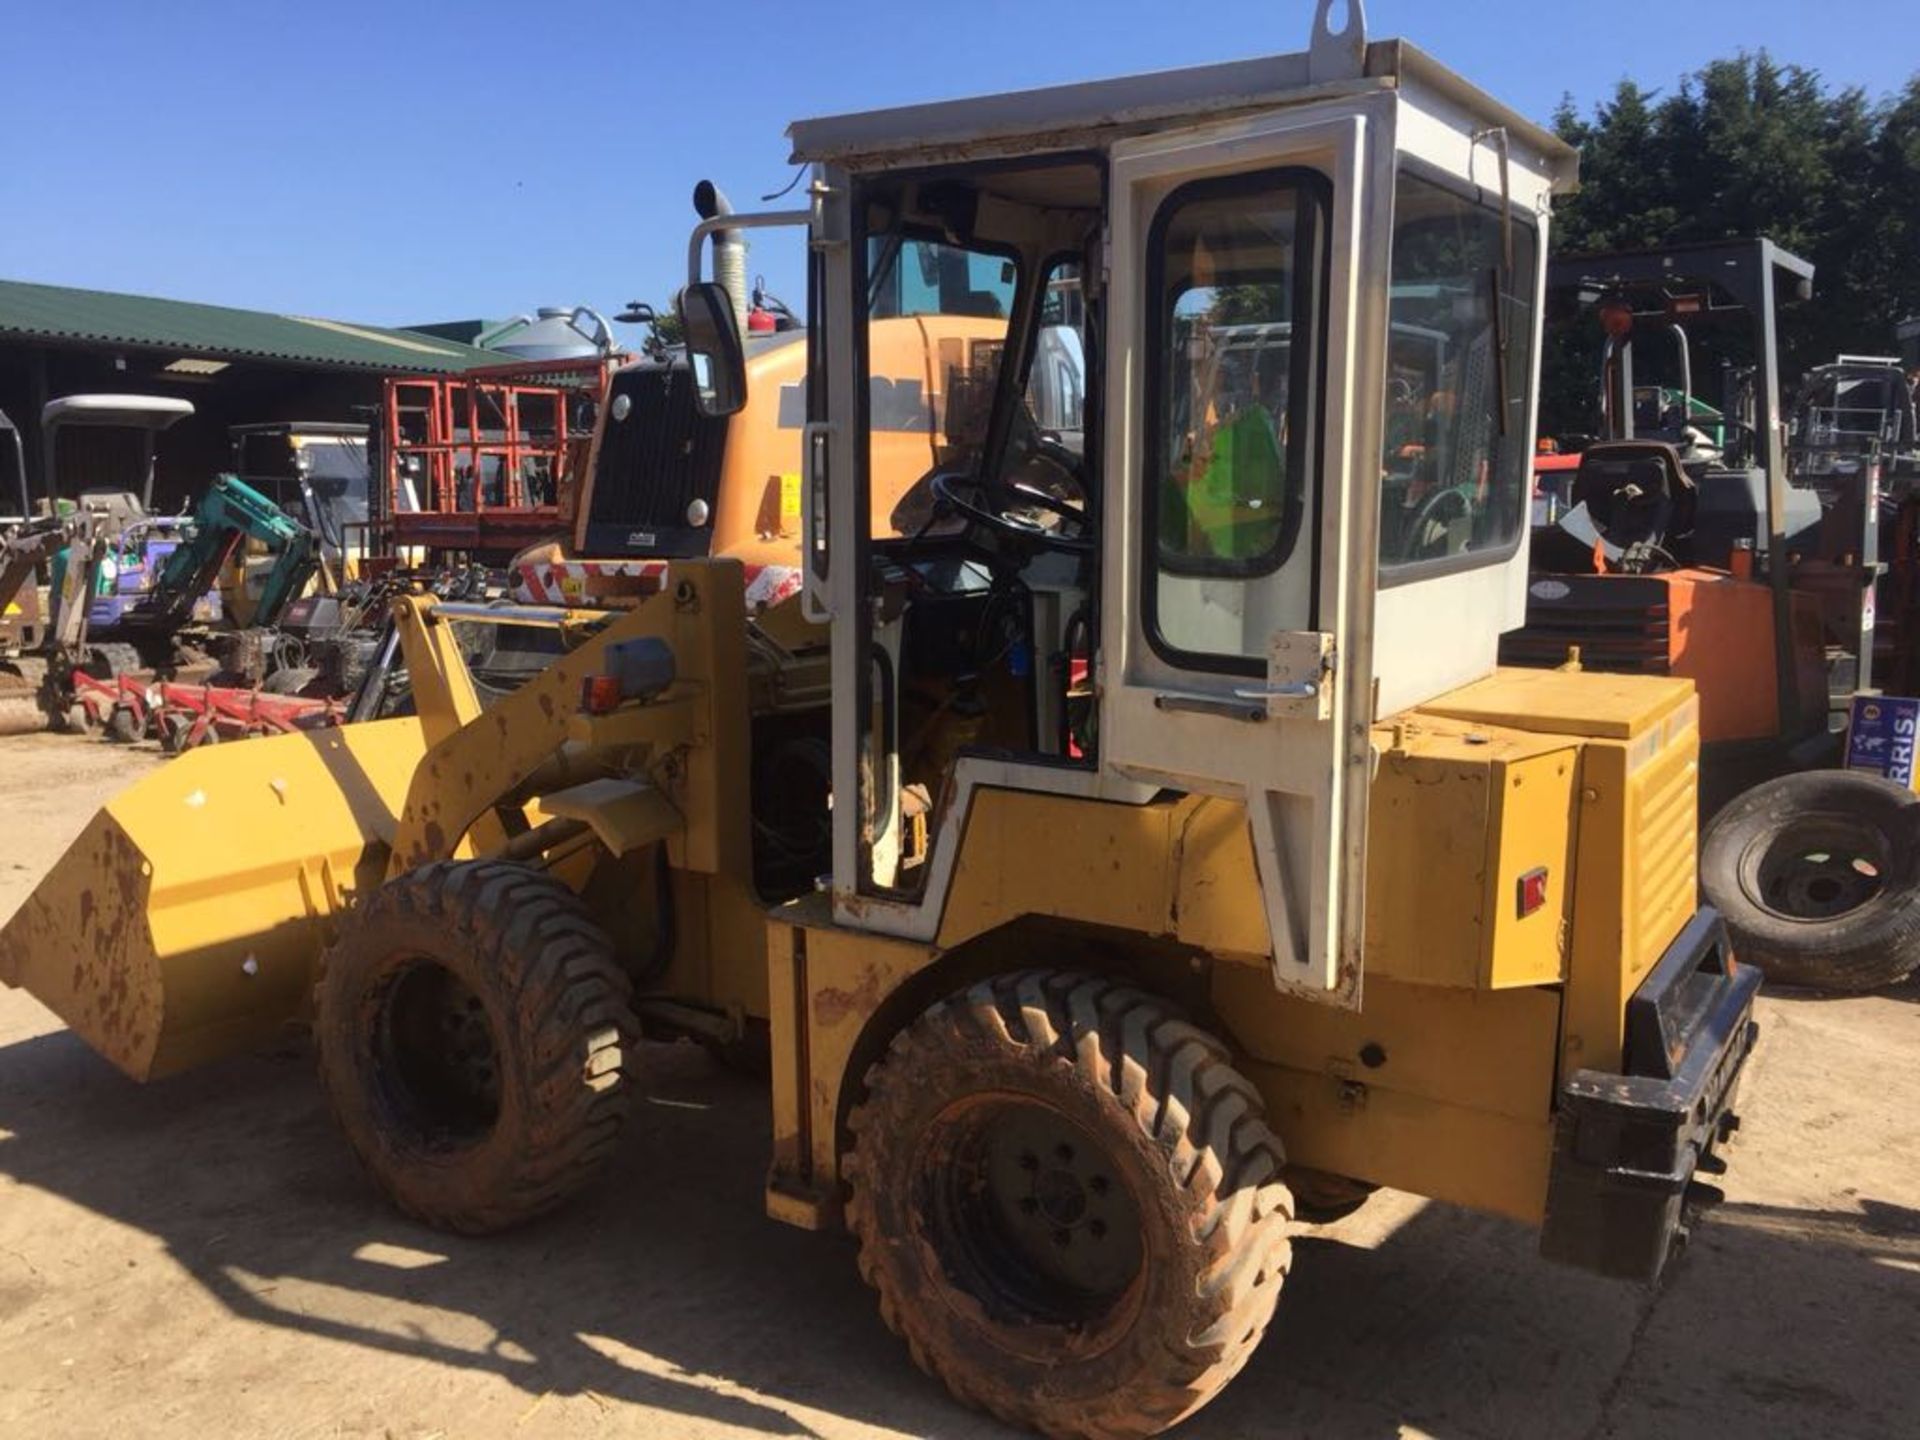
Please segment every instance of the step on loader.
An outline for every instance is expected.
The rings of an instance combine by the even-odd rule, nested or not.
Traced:
[[[210,1060],[310,1014],[330,1105],[368,1173],[410,1215],[475,1233],[530,1220],[582,1188],[613,1149],[636,1088],[638,1035],[691,1035],[769,1072],[773,1136],[766,1209],[791,1225],[850,1231],[885,1320],[960,1400],[1050,1436],[1150,1435],[1204,1406],[1257,1346],[1285,1286],[1297,1196],[1324,1215],[1386,1185],[1535,1224],[1547,1257],[1644,1283],[1661,1274],[1733,1120],[1758,981],[1695,899],[1698,703],[1685,679],[1497,668],[1498,636],[1525,619],[1525,526],[1547,202],[1575,180],[1573,152],[1402,41],[1368,43],[1358,3],[1336,33],[1322,4],[1308,51],[1266,60],[798,123],[790,134],[813,179],[803,208],[722,223],[803,226],[811,255],[801,594],[750,619],[738,560],[674,560],[659,590],[619,616],[569,614],[571,647],[519,689],[482,705],[458,631],[515,613],[406,598],[397,607],[413,714],[187,755],[110,803],[0,935],[0,979],[29,988],[136,1079]],[[1005,345],[928,377],[938,455],[907,502],[876,514],[869,322],[900,307],[976,316],[1005,315]],[[1082,275],[1086,438],[1073,501],[1034,481],[1025,384],[1057,269]],[[714,219],[695,227],[682,315],[700,406],[721,417],[749,399],[734,297],[699,274]],[[1400,411],[1425,426],[1421,474],[1382,464]]]

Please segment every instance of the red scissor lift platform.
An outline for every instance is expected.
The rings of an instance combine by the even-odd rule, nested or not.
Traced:
[[[586,467],[596,417],[612,370],[628,357],[616,356],[517,362],[446,375],[388,379],[384,395],[382,515],[375,517],[375,554],[398,558],[424,553],[428,564],[458,557],[478,563],[503,564],[523,548],[571,528],[577,478]]]

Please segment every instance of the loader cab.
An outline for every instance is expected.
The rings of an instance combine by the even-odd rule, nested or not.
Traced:
[[[357,577],[368,552],[370,466],[368,426],[360,424],[320,422],[271,422],[229,427],[233,474],[314,530],[320,541],[323,562],[336,581]]]
[[[1276,984],[1355,1004],[1371,724],[1492,671],[1500,632],[1524,618],[1524,530],[1546,209],[1575,168],[1569,149],[1398,42],[1370,46],[1328,34],[1323,5],[1312,52],[1269,62],[804,122],[791,128],[796,158],[814,164],[811,207],[783,218],[809,225],[812,280],[803,539],[805,603],[834,626],[834,911],[840,922],[923,941],[938,934],[969,812],[980,795],[1004,787],[1132,806],[1173,790],[1234,796],[1247,804]],[[903,314],[992,320],[999,332],[942,348],[912,402],[876,362],[879,327]],[[898,505],[872,505],[904,428],[931,454]],[[717,365],[737,343],[720,323],[690,338]],[[1080,393],[1058,406],[1063,353]]]

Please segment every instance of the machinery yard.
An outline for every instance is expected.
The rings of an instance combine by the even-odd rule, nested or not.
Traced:
[[[1015,1433],[956,1408],[938,1385],[903,1365],[840,1241],[768,1224],[760,1202],[768,1134],[764,1091],[688,1047],[648,1046],[646,1097],[602,1184],[543,1225],[492,1238],[452,1237],[398,1217],[357,1171],[325,1114],[303,1038],[146,1087],[133,1087],[22,991],[0,990],[0,1433],[24,1436],[454,1437],[993,1436]],[[1834,999],[1768,994],[1721,1207],[1709,1213],[1659,1295],[1541,1264],[1526,1227],[1387,1191],[1332,1228],[1300,1227],[1289,1292],[1265,1343],[1235,1386],[1180,1432],[1197,1440],[1294,1434],[1340,1440],[1392,1437],[1885,1437],[1905,1432],[1920,1407],[1920,1374],[1901,1357],[1920,1328],[1920,1067],[1920,981],[1875,995]],[[45,735],[0,739],[0,921],[5,919],[101,801],[162,761],[158,753]]]
[[[1920,1407],[1920,346],[1920,72],[1884,100],[1744,49],[1659,95],[1620,79],[1611,106],[1503,98],[1408,40],[1374,37],[1361,0],[1302,0],[1303,49],[1033,85],[787,120],[784,189],[763,189],[741,151],[624,226],[671,258],[666,303],[551,305],[382,325],[0,278],[0,1436],[271,1437],[1271,1437],[1461,1440],[1896,1436]],[[1726,123],[1748,108],[1747,149],[1819,156],[1756,197]]]

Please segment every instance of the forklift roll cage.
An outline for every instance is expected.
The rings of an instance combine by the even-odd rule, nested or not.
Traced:
[[[1627,301],[1635,319],[1657,316],[1673,320],[1685,346],[1684,319],[1690,314],[1744,313],[1750,321],[1754,374],[1751,460],[1765,471],[1765,563],[1772,602],[1778,711],[1791,734],[1805,723],[1795,679],[1791,601],[1791,568],[1787,551],[1788,465],[1786,422],[1782,411],[1778,313],[1780,303],[1811,299],[1814,265],[1764,237],[1676,246],[1655,250],[1561,257],[1549,264],[1547,282],[1550,293],[1571,292],[1582,302]],[[1634,439],[1633,330],[1608,340],[1602,407],[1614,420],[1610,439]],[[1870,664],[1870,641],[1860,663]]]
[[[727,229],[805,224],[810,237],[810,368],[802,514],[806,609],[833,624],[833,790],[863,802],[834,806],[831,892],[836,923],[915,941],[935,938],[973,801],[991,789],[1016,789],[1137,805],[1171,789],[1243,800],[1251,826],[1276,986],[1352,1009],[1359,1005],[1371,724],[1493,671],[1499,633],[1525,619],[1526,551],[1517,541],[1379,578],[1379,502],[1390,292],[1397,182],[1410,174],[1489,210],[1508,231],[1525,226],[1542,254],[1549,198],[1576,182],[1576,153],[1400,40],[1365,44],[1358,5],[1345,35],[1332,33],[1322,3],[1307,53],[1011,95],[799,122],[790,129],[795,161],[813,166],[807,209],[723,217]],[[1085,248],[1088,307],[1106,312],[1088,332],[1089,426],[1085,514],[1097,523],[1096,572],[1088,584],[1099,745],[1092,763],[1052,755],[962,750],[941,783],[924,885],[904,895],[874,880],[872,795],[889,760],[871,733],[881,544],[867,530],[866,263],[876,196],[921,196],[930,183],[967,188],[978,214],[998,175],[1020,171],[1025,195],[1047,192],[1034,174],[1053,166],[1095,169],[1099,199],[1076,202],[1096,237]],[[1251,189],[1305,179],[1321,194],[1317,393],[1313,399],[1307,597],[1238,597],[1243,632],[1268,612],[1275,622],[1242,643],[1239,663],[1209,666],[1174,652],[1152,633],[1149,463],[1152,303],[1147,293],[1156,220],[1193,183],[1236,179]],[[690,238],[690,349],[696,376],[738,374],[738,341],[702,271],[702,248],[721,222],[702,222]],[[1053,250],[1032,249],[1011,308],[1006,355],[1023,369],[1040,308],[1035,298]],[[1494,310],[1522,302],[1532,326],[1519,435],[1532,436],[1545,266],[1535,265],[1525,295],[1495,291]],[[1025,377],[1003,370],[986,455],[1004,438]]]

